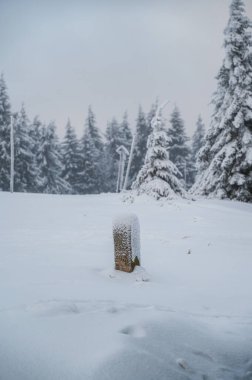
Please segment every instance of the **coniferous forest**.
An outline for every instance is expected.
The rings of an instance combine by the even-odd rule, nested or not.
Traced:
[[[97,125],[95,114],[91,106],[87,107],[86,116],[83,122],[83,134],[79,139],[69,118],[66,122],[64,138],[60,141],[57,135],[57,127],[53,121],[45,125],[38,116],[30,120],[23,104],[19,112],[13,112],[5,79],[2,74],[0,82],[0,133],[1,137],[0,156],[0,190],[9,192],[10,184],[10,132],[11,116],[13,117],[14,135],[14,192],[22,192],[64,194],[93,194],[105,192],[116,192],[119,158],[116,149],[122,145],[130,151],[133,132],[136,135],[128,185],[129,189],[143,165],[147,149],[147,140],[152,130],[151,123],[157,108],[157,103],[155,102],[148,113],[145,113],[140,105],[134,126],[129,125],[127,111],[119,122],[114,117],[108,122],[105,130]],[[198,122],[192,146],[187,134],[178,108],[176,106],[172,113],[170,127],[165,130],[171,148],[170,155],[171,161],[178,166],[180,172],[179,176],[185,189],[191,187],[195,174],[195,169],[192,158],[200,148],[203,142],[204,124]]]

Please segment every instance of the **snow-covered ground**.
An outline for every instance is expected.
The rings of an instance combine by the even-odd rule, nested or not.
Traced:
[[[226,201],[190,201],[156,202],[143,197],[137,199],[132,203],[123,203],[119,195],[79,196],[61,196],[0,193],[0,380],[77,380],[113,380],[252,379],[252,205]],[[112,220],[115,215],[124,211],[138,214],[141,227],[141,253],[143,269],[130,274],[113,271],[113,258]]]

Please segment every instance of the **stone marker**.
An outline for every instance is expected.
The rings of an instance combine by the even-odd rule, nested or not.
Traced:
[[[127,272],[132,272],[136,265],[140,266],[140,230],[139,221],[137,216],[133,214],[123,214],[125,215],[120,215],[115,218],[113,225],[114,250],[115,260],[115,269]]]

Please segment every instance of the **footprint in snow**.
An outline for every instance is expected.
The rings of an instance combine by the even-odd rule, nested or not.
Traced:
[[[201,217],[193,217],[193,222],[195,223],[201,221],[202,221],[203,218]]]
[[[176,361],[177,365],[182,369],[187,372],[190,377],[187,379],[191,379],[192,380],[197,378],[198,379],[207,380],[209,379],[207,375],[205,374],[201,374],[194,371],[192,367],[190,367],[190,366],[186,360],[182,358],[178,358]],[[194,377],[191,377],[192,376]]]
[[[146,336],[146,333],[144,329],[140,326],[128,326],[119,331],[121,332],[120,333],[131,336],[131,337],[138,338],[142,338]]]
[[[185,359],[181,358],[178,358],[176,361],[176,362],[181,369],[182,367],[182,369],[191,373],[193,373],[194,372]]]
[[[205,353],[204,352],[199,350],[195,350],[194,352],[193,350],[193,354],[209,361],[213,362],[214,360],[209,354]]]
[[[26,307],[26,310],[36,316],[41,317],[52,317],[61,315],[72,314],[78,314],[80,311],[76,303],[72,302],[71,302],[46,301],[48,302],[42,302]]]

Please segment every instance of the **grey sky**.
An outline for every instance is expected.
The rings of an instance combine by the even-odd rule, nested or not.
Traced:
[[[138,105],[141,103],[146,113],[157,96],[162,101],[168,98],[171,102],[164,114],[167,118],[175,102],[179,106],[189,134],[193,132],[198,114],[201,113],[205,121],[209,121],[211,95],[215,88],[215,77],[223,57],[223,31],[227,23],[230,0],[172,0],[98,1],[94,0],[84,1],[52,1],[0,0],[0,71],[4,71],[14,111],[18,109],[24,101],[30,118],[38,114],[43,121],[55,120],[61,137],[68,117],[80,135],[90,103],[93,107],[100,128],[105,129],[107,120],[115,116],[120,119],[127,108],[132,128],[137,114]],[[248,16],[252,19],[252,0],[245,1]]]

